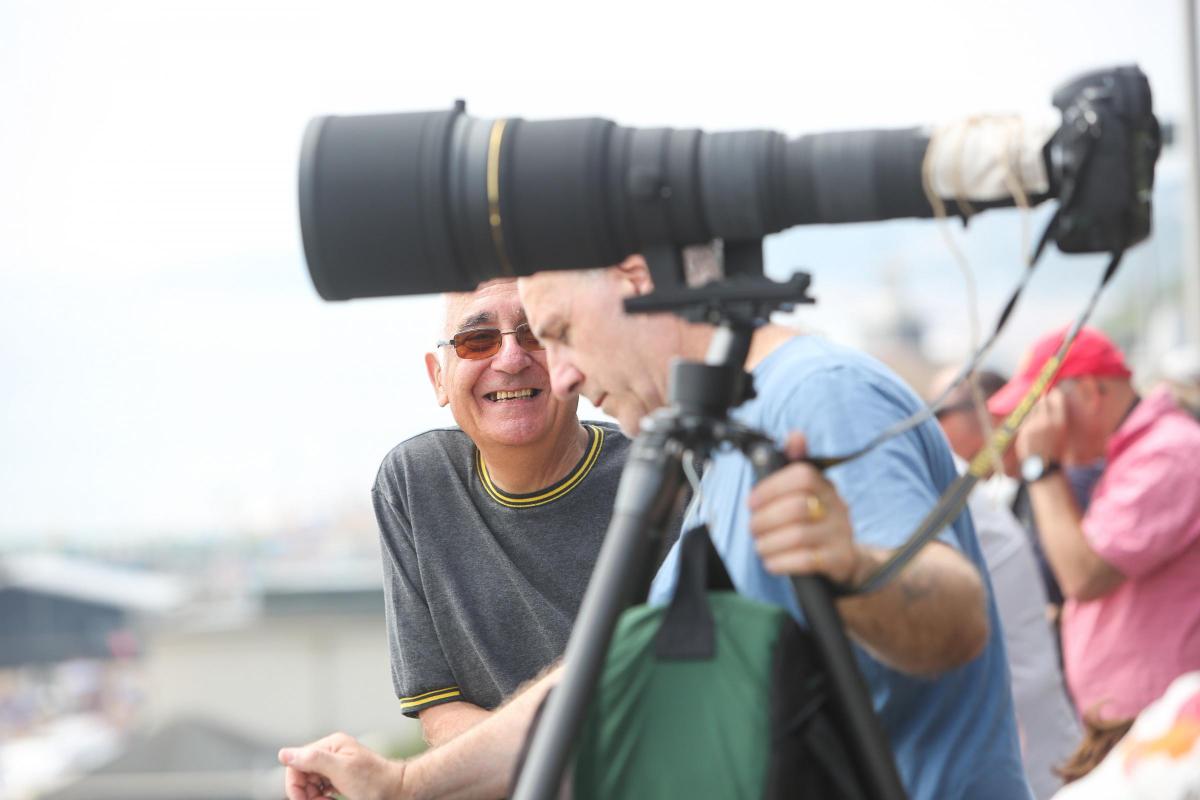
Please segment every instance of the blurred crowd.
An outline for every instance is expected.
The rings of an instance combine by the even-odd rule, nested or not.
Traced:
[[[75,715],[95,715],[119,730],[126,730],[132,725],[143,699],[142,683],[136,662],[123,659],[114,661],[82,658],[42,666],[17,669],[0,669],[0,742],[41,730],[47,722]]]
[[[1200,565],[1200,351],[1179,348],[1162,358],[1159,380],[1139,392],[1122,351],[1100,331],[1084,327],[1064,358],[1058,373],[1002,457],[1003,469],[976,488],[969,504],[1002,621],[1025,764],[1032,787],[1038,798],[1185,797],[1200,781]],[[990,445],[993,432],[1027,395],[1047,361],[1055,356],[1068,332],[1059,329],[1038,339],[1012,378],[984,371],[950,393],[937,416],[962,469]],[[944,392],[954,376],[948,370],[928,387],[931,398]]]

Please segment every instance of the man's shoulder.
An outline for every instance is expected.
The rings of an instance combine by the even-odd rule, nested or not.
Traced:
[[[428,430],[404,440],[391,449],[381,462],[375,488],[393,484],[415,470],[419,470],[423,473],[442,467],[451,467],[459,462],[468,463],[475,446],[465,432],[456,426]]]
[[[601,429],[606,444],[611,442],[620,443],[626,443],[631,440],[624,434],[616,423],[610,421],[600,420],[580,420],[580,423],[586,427],[593,427]]]
[[[871,437],[919,410],[923,405],[913,390],[889,368],[869,355],[815,336],[796,336],[775,349],[754,371],[755,387],[762,401],[763,424],[769,427],[784,423],[805,427],[833,425],[840,430],[837,440],[823,443],[832,446],[854,448],[862,445]]]
[[[1190,481],[1200,467],[1200,424],[1178,407],[1168,395],[1156,390],[1141,402],[1145,409],[1135,409],[1134,415],[1142,411],[1144,415],[1134,430],[1129,432],[1118,430],[1109,446],[1109,467],[1106,471],[1109,483],[1116,477],[1124,481],[1132,479],[1151,483],[1168,482],[1177,484]]]
[[[858,389],[868,386],[909,406],[919,405],[919,400],[905,382],[888,367],[870,355],[815,335],[798,335],[781,344],[765,358],[756,372],[761,371],[764,383],[804,383],[807,390],[837,392],[846,387]]]

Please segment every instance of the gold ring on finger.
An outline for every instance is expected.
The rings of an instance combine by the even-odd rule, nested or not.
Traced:
[[[823,519],[827,514],[825,506],[818,496],[814,494],[808,494],[806,497],[806,505],[807,515],[810,521],[817,522]]]

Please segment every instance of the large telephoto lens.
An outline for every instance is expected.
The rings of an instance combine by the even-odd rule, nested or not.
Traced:
[[[325,300],[472,289],[484,280],[545,270],[608,266],[652,246],[686,246],[712,240],[749,241],[798,224],[878,220],[932,213],[921,188],[920,170],[928,136],[917,129],[818,134],[790,140],[770,130],[706,133],[696,130],[634,129],[596,118],[549,121],[483,120],[467,115],[461,104],[450,111],[318,118],[309,123],[302,150],[299,195],[304,248],[314,284]]]

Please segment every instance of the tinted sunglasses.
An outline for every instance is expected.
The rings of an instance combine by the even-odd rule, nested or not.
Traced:
[[[438,347],[452,346],[458,357],[470,360],[476,360],[490,357],[500,352],[503,336],[509,334],[514,335],[518,344],[525,350],[531,352],[543,350],[543,346],[534,334],[527,323],[523,323],[510,330],[501,330],[497,328],[481,328],[462,331],[449,340],[436,342]]]

